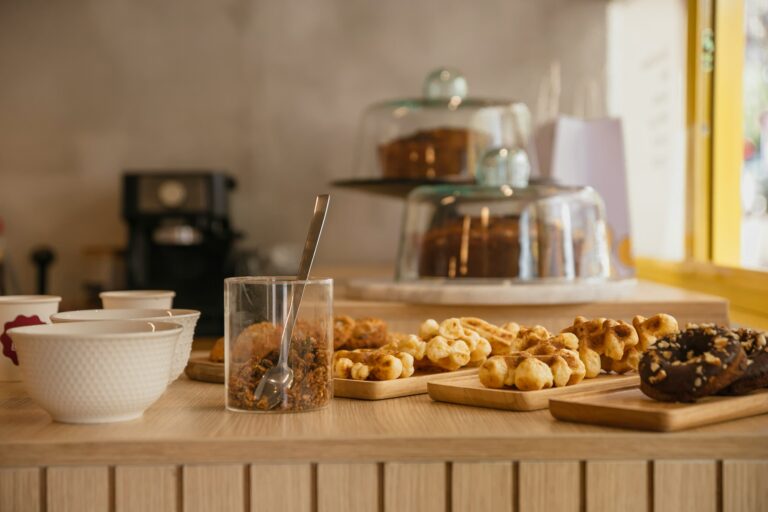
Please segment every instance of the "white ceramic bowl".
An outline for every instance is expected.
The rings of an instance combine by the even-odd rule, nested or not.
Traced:
[[[168,321],[180,324],[184,328],[180,337],[174,355],[169,383],[178,378],[184,370],[188,362],[194,337],[195,328],[200,315],[199,311],[184,309],[103,309],[101,310],[87,310],[63,312],[51,315],[51,321],[55,323],[89,321],[126,320],[140,320],[157,322],[162,321]]]
[[[140,417],[146,409],[160,397],[166,389],[174,350],[182,328],[178,324],[166,322],[124,321],[103,321],[37,325],[11,329],[9,333],[18,352],[23,382],[29,395],[57,421],[71,423],[98,423],[124,421]]]
[[[125,290],[123,291],[111,291],[101,292],[99,295],[102,301],[102,305],[104,309],[168,309],[172,308],[173,299],[175,296],[175,292],[166,290]]]

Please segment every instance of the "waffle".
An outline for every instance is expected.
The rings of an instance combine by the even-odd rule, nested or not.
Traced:
[[[403,352],[396,352],[384,349],[358,349],[354,350],[342,350],[334,352],[333,363],[333,377],[358,380],[392,380],[411,376],[414,372],[414,359],[410,354]]]
[[[390,335],[388,344],[384,348],[390,350],[407,352],[413,356],[417,368],[446,370],[453,371],[470,364],[477,366],[483,363],[491,352],[491,346],[488,340],[472,329],[465,329],[458,318],[450,318],[438,323],[435,319],[430,319],[422,323],[419,330],[419,335],[404,335],[400,334]]]
[[[659,314],[646,319],[640,316],[634,317],[632,325],[626,322],[603,318],[587,319],[581,316],[576,317],[573,324],[561,332],[575,335],[578,339],[578,352],[586,368],[586,378],[596,377],[602,371],[620,373],[636,370],[642,353],[660,337],[678,331],[677,322],[671,315]]]
[[[521,351],[542,341],[547,339],[551,335],[543,326],[525,327],[513,322],[507,323],[500,327],[478,318],[465,317],[460,319],[462,327],[476,332],[480,335],[488,340],[491,346],[493,355],[503,355]]]
[[[679,328],[677,320],[669,314],[658,314],[648,318],[637,315],[633,318],[632,323],[638,333],[639,341],[638,349],[642,352],[647,351],[650,346],[655,344],[658,339],[667,335],[679,332]]]
[[[486,387],[499,389],[507,387],[514,387],[523,391],[530,391],[576,384],[584,378],[584,367],[576,352],[565,349],[560,354],[544,355],[535,355],[528,352],[520,352],[510,355],[492,356],[481,367],[479,373],[480,382]]]

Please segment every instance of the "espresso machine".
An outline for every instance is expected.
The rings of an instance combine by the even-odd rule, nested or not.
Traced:
[[[202,314],[196,332],[201,335],[218,336],[223,333],[223,279],[235,275],[235,243],[240,235],[230,227],[229,196],[236,186],[235,180],[223,173],[212,171],[128,171],[123,176],[123,216],[128,226],[128,243],[125,255],[126,281],[128,289],[166,289],[175,291],[174,307],[200,310]]]

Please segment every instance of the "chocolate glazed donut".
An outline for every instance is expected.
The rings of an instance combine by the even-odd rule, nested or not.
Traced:
[[[663,337],[644,354],[639,364],[642,392],[653,399],[669,402],[692,402],[702,397],[716,393],[729,385],[744,374],[747,366],[747,358],[737,334],[730,330],[710,324],[698,325],[689,325],[687,329],[679,333]]]
[[[745,394],[757,389],[768,387],[768,346],[767,333],[743,328],[735,331],[741,341],[741,345],[745,352],[748,360],[747,368],[744,374],[730,385],[721,391],[720,394],[739,395]]]

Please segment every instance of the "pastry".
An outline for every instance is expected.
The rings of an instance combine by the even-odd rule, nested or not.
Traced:
[[[467,317],[461,317],[460,322],[462,328],[468,330],[476,332],[481,336],[488,340],[491,346],[492,354],[504,354],[513,351],[513,346],[517,339],[517,331],[509,331],[479,318]]]
[[[426,354],[426,349],[427,343],[418,336],[411,334],[392,333],[388,337],[388,343],[382,348],[394,351],[400,351],[409,353],[417,363],[423,360]]]
[[[747,356],[736,333],[728,329],[710,324],[689,325],[684,331],[661,338],[641,357],[639,364],[642,392],[653,399],[670,402],[692,402],[702,397],[716,393],[730,385],[745,373],[747,366]]]
[[[352,351],[346,350],[335,351],[333,359],[333,373],[335,378],[341,378],[359,380],[392,380],[411,376],[414,372],[413,357],[405,352],[395,352],[385,349],[357,349]]]
[[[384,178],[395,178],[426,179],[460,174],[467,164],[467,149],[469,145],[470,131],[463,128],[445,128],[425,129],[378,146],[378,154]]]
[[[461,319],[455,318],[450,318],[439,323],[433,319],[427,320],[421,324],[418,335],[390,335],[388,344],[383,347],[389,350],[407,352],[413,356],[417,368],[431,370],[435,369],[453,371],[468,365],[478,366],[486,360],[492,349],[490,342],[478,332],[463,325]]]
[[[334,317],[334,346],[337,350],[343,348],[349,349],[368,348],[377,348],[387,344],[387,324],[381,319],[369,317],[370,318],[354,319],[348,315]]]
[[[380,347],[387,343],[387,325],[383,320],[376,318],[369,317],[356,320],[352,333],[352,337],[348,344],[352,348],[371,348]]]
[[[529,391],[545,389],[553,386],[560,387],[576,383],[583,378],[583,365],[575,352],[568,354],[544,355],[536,355],[526,352],[515,353],[515,354],[500,356],[492,356],[481,367],[479,373],[480,382],[486,387],[498,389],[508,387],[514,387],[523,391]],[[581,376],[576,375],[581,367]]]
[[[441,336],[437,336],[427,342],[426,353],[426,358],[429,362],[427,366],[434,366],[440,370],[454,371],[468,364],[471,359],[471,352],[468,344],[463,339],[448,339]]]
[[[260,360],[273,351],[279,351],[280,339],[283,331],[281,327],[269,322],[260,322],[250,325],[241,331],[234,341],[231,346],[230,362],[235,363],[243,363],[252,359]]]
[[[661,336],[672,334],[678,331],[677,321],[669,315],[659,314],[649,318],[638,316],[634,318],[632,324],[623,321],[601,318],[589,320],[581,316],[576,317],[573,324],[561,332],[574,334],[579,340],[578,352],[585,365],[587,378],[594,378],[602,371],[620,373],[636,370],[642,353]]]
[[[574,335],[566,333],[552,337],[545,341],[527,348],[525,352],[537,356],[547,356],[556,355],[561,357],[567,362],[568,372],[564,370],[555,376],[555,386],[572,385],[577,384],[585,378],[586,374],[586,368],[578,353],[574,348],[577,341]]]
[[[740,340],[741,345],[747,357],[747,367],[745,373],[730,385],[721,391],[721,394],[742,395],[757,389],[768,387],[768,336],[763,332],[742,328],[735,331]]]
[[[520,271],[520,251],[519,219],[515,217],[494,217],[484,219],[480,217],[458,216],[440,220],[424,234],[421,243],[418,271],[420,277],[475,278],[518,278]]]
[[[643,353],[661,337],[678,332],[679,330],[678,324],[676,319],[670,315],[666,314],[658,314],[648,318],[638,315],[633,318],[632,323],[638,334],[639,343],[637,348]]]
[[[220,337],[215,343],[210,352],[209,356],[209,360],[213,362],[223,363],[225,360],[224,337]]]
[[[334,317],[334,327],[333,331],[334,335],[334,349],[338,350],[338,349],[346,346],[352,338],[352,333],[355,325],[355,321],[351,316],[344,315]]]
[[[240,364],[250,360],[263,358],[272,351],[279,351],[281,337],[283,330],[282,326],[267,322],[259,322],[250,325],[241,331],[237,336],[231,346],[230,363]],[[316,324],[300,320],[295,323],[292,340],[309,338],[326,340],[327,334],[324,324]]]

